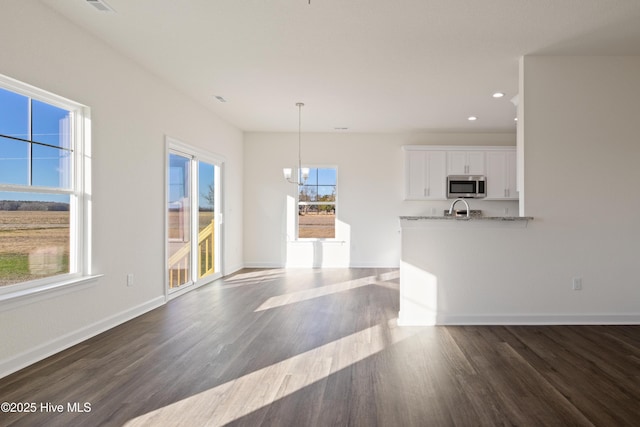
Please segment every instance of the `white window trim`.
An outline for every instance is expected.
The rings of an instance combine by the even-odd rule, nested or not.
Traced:
[[[299,219],[298,210],[301,203],[299,199],[300,192],[298,187],[296,192],[295,201],[295,233],[296,241],[301,242],[312,242],[316,241],[327,242],[343,242],[344,240],[338,234],[338,228],[337,224],[339,200],[339,192],[338,186],[339,176],[338,165],[317,165],[305,164],[300,167],[302,168],[317,169],[335,169],[336,173],[336,198],[334,202],[301,202],[310,205],[320,205],[333,204],[335,208],[336,223],[334,225],[334,237],[330,238],[304,237],[299,237]]]
[[[65,288],[93,281],[102,275],[92,274],[91,259],[91,148],[91,124],[90,109],[86,106],[21,82],[0,74],[0,87],[14,92],[73,112],[73,166],[71,172],[73,188],[69,190],[44,187],[0,184],[0,191],[14,191],[40,193],[67,193],[71,195],[70,220],[70,257],[69,261],[71,273],[63,274],[0,287],[0,303],[4,309],[6,302],[15,299],[24,299],[28,297],[56,296]]]

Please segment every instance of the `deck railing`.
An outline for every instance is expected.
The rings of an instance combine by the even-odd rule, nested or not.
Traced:
[[[214,220],[198,233],[198,278],[200,278],[213,272],[215,267],[214,262]],[[190,264],[190,248],[191,242],[186,243],[168,259],[169,277],[169,283],[171,288],[177,287],[187,281]]]

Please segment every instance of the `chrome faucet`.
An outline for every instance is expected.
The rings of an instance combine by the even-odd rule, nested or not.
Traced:
[[[468,218],[470,215],[470,209],[468,204],[467,201],[461,198],[456,198],[452,203],[449,210],[449,215],[452,215],[453,213],[454,206],[455,206],[457,202],[463,202],[466,207],[466,217]]]

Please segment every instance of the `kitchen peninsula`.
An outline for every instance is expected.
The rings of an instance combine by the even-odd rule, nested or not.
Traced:
[[[470,211],[470,215],[457,216],[445,214],[440,216],[401,216],[400,309],[397,322],[402,325],[471,324],[501,323],[499,319],[490,313],[505,311],[499,302],[512,291],[508,282],[500,283],[502,272],[506,278],[517,276],[518,270],[517,262],[504,263],[502,259],[510,259],[520,242],[526,241],[531,231],[526,228],[532,217],[506,216],[483,216]],[[483,283],[493,283],[489,293]],[[500,257],[501,252],[506,253],[504,258]]]

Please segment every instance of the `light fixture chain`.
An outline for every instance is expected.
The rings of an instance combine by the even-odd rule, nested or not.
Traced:
[[[304,103],[300,103],[295,104],[298,106],[299,110],[299,122],[298,143],[298,174],[299,184],[302,184],[302,178],[301,157],[301,110],[304,105]]]

